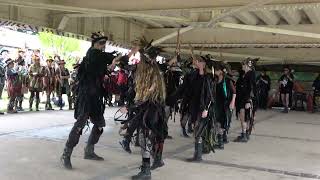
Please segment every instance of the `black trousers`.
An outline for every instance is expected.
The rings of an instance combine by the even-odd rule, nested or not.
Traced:
[[[84,117],[79,117],[79,118],[74,124],[69,134],[68,141],[67,139],[66,146],[69,148],[74,148],[79,142],[80,137],[82,134],[83,129],[87,123],[88,121],[88,116]],[[95,145],[99,140],[103,132],[103,127],[99,127],[99,125],[98,124],[94,124],[90,135],[88,141],[88,145]]]
[[[261,91],[258,98],[259,98],[259,102],[258,100],[259,104],[259,108],[266,109],[267,109],[268,97],[268,91]]]

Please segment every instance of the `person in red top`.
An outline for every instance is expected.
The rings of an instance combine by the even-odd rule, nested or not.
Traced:
[[[118,104],[118,106],[123,106],[125,104],[125,100],[127,89],[127,82],[128,76],[123,68],[124,68],[123,65],[119,65],[120,69],[118,73],[117,85],[119,88],[120,94],[120,98]]]

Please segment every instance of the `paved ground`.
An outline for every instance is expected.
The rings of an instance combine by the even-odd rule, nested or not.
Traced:
[[[180,179],[191,180],[195,179],[202,180],[211,179],[236,180],[269,180],[286,179],[290,180],[301,179],[320,179],[320,115],[297,112],[292,112],[288,114],[282,114],[275,111],[260,111],[258,115],[254,134],[251,141],[246,144],[231,143],[226,146],[224,151],[218,151],[214,154],[204,156],[205,161],[201,164],[184,162],[186,158],[191,157],[193,153],[193,140],[181,138],[179,128],[179,123],[170,122],[170,133],[175,139],[166,141],[164,158],[166,166],[153,172],[153,179]],[[119,144],[118,125],[111,120],[116,109],[106,109],[107,127],[96,150],[99,154],[104,156],[106,160],[102,162],[94,162],[83,159],[83,149],[88,136],[87,131],[72,156],[74,171],[63,170],[59,164],[59,160],[66,138],[74,120],[71,111],[31,112],[0,116],[0,180],[86,180],[129,179],[133,175],[137,173],[140,162],[139,149],[133,147],[133,154],[129,155],[122,150]],[[239,122],[234,120],[231,135],[232,139],[237,136]]]

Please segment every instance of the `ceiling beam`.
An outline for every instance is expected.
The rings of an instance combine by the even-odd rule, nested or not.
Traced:
[[[272,11],[289,10],[287,9],[294,10],[302,10],[306,8],[309,9],[309,8],[314,9],[319,9],[320,7],[320,3],[316,2],[317,3],[294,3],[278,4],[274,4],[259,6],[250,8],[249,12],[250,10],[251,12],[256,11],[260,11],[264,10],[268,11]],[[134,11],[127,11],[129,12],[144,13],[148,13],[167,12],[186,11],[188,11],[192,13],[200,13],[216,11],[227,11],[235,8],[242,7],[240,6],[229,6],[225,7],[214,7],[200,8],[194,7],[196,8],[178,9],[172,9],[164,10],[162,9]]]
[[[275,0],[257,0],[250,3],[248,5],[242,6],[238,8],[232,9],[229,11],[225,13],[223,13],[212,18],[211,21],[208,22],[207,27],[210,27],[219,21],[225,18],[233,15],[240,12],[248,10],[253,7],[257,6],[261,6],[263,5],[271,2]],[[178,34],[178,32],[176,31],[161,38],[153,42],[152,45],[157,45],[167,40],[177,36]],[[197,27],[197,26],[196,22],[195,24],[191,24],[190,26],[183,28],[180,30],[180,34],[182,34],[191,30]]]
[[[293,36],[303,37],[307,38],[320,39],[320,34],[307,32],[296,31],[283,29],[266,27],[255,26],[247,25],[235,24],[229,23],[221,22],[217,24],[217,27],[229,28],[233,29],[237,29],[251,31],[255,31],[262,32],[279,34]]]
[[[0,0],[0,5],[11,5],[19,7],[23,7],[39,9],[43,9],[59,11],[64,11],[68,12],[77,13],[89,14],[110,16],[125,17],[131,18],[134,17],[144,18],[145,19],[158,20],[172,22],[170,21],[177,22],[190,22],[190,20],[186,18],[177,17],[173,17],[154,15],[143,14],[141,13],[124,12],[105,10],[100,10],[96,9],[86,8],[77,7],[60,5],[53,4],[41,3],[37,2],[37,3],[25,1],[13,0]]]
[[[183,43],[185,44],[181,44],[182,49],[183,48],[185,48],[189,47],[189,44],[193,47],[203,48],[201,47],[210,48],[320,48],[320,43],[316,44],[317,43],[297,43],[291,44],[293,43],[285,44],[278,44],[280,43],[274,44],[258,44],[256,43],[252,44],[240,43],[242,44],[236,43]],[[161,44],[158,46],[163,47],[176,47],[176,43],[171,43],[167,44]]]
[[[257,25],[259,23],[259,19],[253,14],[247,11],[243,11],[245,12],[241,12],[237,14],[236,15],[237,18],[244,23],[250,25]]]
[[[222,19],[222,22],[235,23],[237,24],[241,22],[236,18],[232,16],[228,16],[230,17],[225,17],[227,18]]]
[[[63,16],[59,24],[57,29],[60,30],[64,30],[67,25],[68,22],[70,18],[67,16]]]
[[[319,9],[310,8],[306,8],[305,10],[304,8],[304,11],[307,15],[312,23],[315,24],[320,24],[320,14]]]
[[[273,11],[262,10],[260,11],[254,11],[255,14],[263,21],[268,25],[275,25],[279,24],[280,20],[280,17]]]
[[[283,10],[279,11],[279,12],[284,19],[288,22],[288,24],[292,25],[296,25],[300,23],[302,19],[300,12],[297,10]]]
[[[148,19],[138,18],[134,18],[141,22],[146,24],[152,27],[159,28],[163,28],[166,27],[162,24],[158,22]]]
[[[259,56],[247,54],[243,54],[227,53],[223,52],[209,51],[203,50],[205,51],[199,50],[193,50],[193,53],[198,54],[209,54],[213,56],[215,56],[215,58],[219,59],[219,57],[221,57],[238,58],[242,60],[249,57],[254,58],[259,58],[264,61],[279,61],[282,59],[278,58],[271,57]],[[166,52],[175,53],[176,49],[174,48],[164,48],[163,50]],[[183,54],[190,54],[190,50],[188,49],[181,49],[180,53]],[[222,60],[221,58],[220,60]]]

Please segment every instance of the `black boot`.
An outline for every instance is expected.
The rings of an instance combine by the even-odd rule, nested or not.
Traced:
[[[71,96],[68,96],[68,98],[69,110],[73,110],[72,104],[72,100]]]
[[[215,145],[216,150],[217,149],[219,149],[223,150],[224,148],[223,140],[223,136],[220,134],[217,135],[218,142],[219,143]]]
[[[188,123],[188,132],[189,134],[193,133],[192,123]]]
[[[85,148],[85,152],[84,159],[92,160],[103,161],[104,159],[105,158],[98,156],[96,153],[95,155],[94,149],[94,145],[90,145],[88,144]]]
[[[58,103],[61,111],[62,109],[63,111],[63,101],[62,97],[59,97]]]
[[[39,111],[39,107],[40,99],[36,99],[36,111]]]
[[[52,107],[51,103],[49,101],[49,108],[50,110],[54,110]]]
[[[45,110],[50,110],[49,107],[48,101],[45,106]]]
[[[227,133],[228,132],[224,131],[223,136],[223,142],[224,144],[228,144],[229,143],[227,135]]]
[[[246,136],[248,141],[250,140],[250,134],[252,134],[247,131],[246,132]]]
[[[193,158],[190,158],[186,160],[189,162],[201,162],[202,160],[202,150],[203,146],[202,148],[202,143],[197,143],[196,141],[195,146],[195,150]]]
[[[127,152],[131,154],[132,152],[130,148],[130,140],[129,139],[131,138],[124,138],[123,140],[119,142],[123,149]]]
[[[162,153],[160,152],[158,153],[157,153],[154,160],[152,165],[151,170],[154,170],[163,166],[164,166],[164,163],[162,159]]]
[[[11,101],[9,101],[9,103],[7,107],[7,113],[10,114],[17,113],[17,112],[14,108],[15,104],[14,106],[15,103]]]
[[[20,111],[24,111],[24,109],[22,107],[22,100],[19,100],[19,104],[18,109]],[[21,97],[22,99],[24,98],[22,97]]]
[[[184,126],[182,129],[182,133],[183,137],[188,138],[189,138],[189,136],[186,131],[186,128]]]
[[[235,142],[240,142],[244,143],[248,142],[247,136],[246,133],[241,133],[241,135],[237,137],[234,141]]]
[[[71,160],[70,160],[73,149],[71,148],[65,147],[63,153],[61,157],[61,162],[63,166],[67,169],[72,169],[72,167]]]
[[[84,159],[95,160],[102,161],[105,159],[95,154],[94,150],[94,146],[98,141],[100,137],[103,132],[103,129],[99,130],[99,128],[98,127],[94,125],[94,127],[93,127],[90,135],[88,141],[87,145],[85,149],[85,152]]]
[[[141,171],[137,174],[138,175],[132,176],[132,180],[151,180],[151,174],[150,165],[150,161],[149,163],[145,162],[144,161],[141,167]]]

